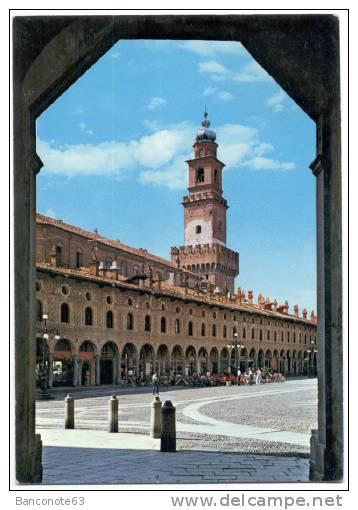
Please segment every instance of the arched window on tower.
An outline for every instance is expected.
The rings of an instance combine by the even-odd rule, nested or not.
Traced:
[[[180,334],[180,321],[181,320],[177,319],[175,321],[175,334]]]
[[[225,324],[223,327],[223,338],[227,338],[227,327]]]
[[[204,338],[205,334],[205,323],[202,323],[201,326],[201,336],[203,336]]]
[[[167,332],[166,331],[166,319],[167,318],[163,317],[161,319],[160,327],[160,331],[163,333]]]
[[[215,337],[216,337],[216,326],[214,323],[212,326],[212,336]]]
[[[204,170],[203,168],[199,168],[197,171],[197,176],[196,181],[197,183],[201,183],[205,181],[205,175]]]
[[[196,228],[196,234],[200,234],[202,232],[202,228],[201,225],[197,225]]]
[[[214,172],[214,182],[217,183],[218,181],[218,172],[216,169]]]

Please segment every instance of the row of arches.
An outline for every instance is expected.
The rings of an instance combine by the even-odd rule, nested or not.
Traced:
[[[112,341],[105,342],[101,347],[91,340],[84,340],[77,348],[69,339],[62,339],[56,342],[51,350],[45,339],[37,338],[36,353],[38,384],[41,385],[41,377],[46,377],[50,386],[75,386],[101,384],[116,384],[132,370],[135,377],[150,377],[155,370],[161,375],[178,374],[190,376],[195,372],[217,374],[233,372],[237,363],[243,373],[251,367],[267,368],[285,374],[299,374],[308,373],[313,362],[307,352],[293,350],[249,349],[243,348],[236,351],[225,346],[224,348],[202,346],[198,348],[192,345],[184,347],[180,345],[169,346],[165,344],[154,346],[148,343],[138,347],[133,342],[128,342],[122,346]]]

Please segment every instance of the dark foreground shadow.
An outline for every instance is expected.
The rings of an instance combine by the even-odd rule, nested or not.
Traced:
[[[68,447],[54,446],[43,446],[43,485],[98,485],[115,484],[120,485],[141,484],[193,484],[238,483],[243,482],[247,483],[308,482],[309,460],[297,457],[290,457],[279,455],[247,454],[232,452],[223,452],[184,450],[170,453],[163,453],[158,450]]]

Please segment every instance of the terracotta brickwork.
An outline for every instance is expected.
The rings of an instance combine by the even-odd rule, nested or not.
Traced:
[[[50,334],[46,342],[51,362],[62,363],[71,367],[70,381],[73,385],[116,383],[131,370],[136,374],[150,375],[155,368],[162,374],[204,372],[221,373],[233,364],[230,360],[231,346],[235,338],[242,347],[240,351],[240,366],[244,371],[250,365],[267,367],[286,373],[302,373],[307,370],[306,351],[316,339],[316,323],[295,316],[269,311],[258,304],[212,297],[170,286],[160,289],[120,282],[114,282],[109,278],[93,277],[89,272],[52,267],[48,264],[37,264],[37,285],[38,319],[44,314],[48,316],[46,327]],[[38,347],[41,348],[44,322],[37,320]],[[52,384],[64,384],[54,373],[51,379]],[[86,323],[88,309],[92,310],[90,325]],[[63,306],[68,308],[68,314],[63,316]],[[61,339],[59,344],[55,337],[55,332]]]
[[[222,180],[222,172],[225,165],[217,157],[217,150],[218,146],[215,141],[216,135],[210,128],[210,122],[205,111],[205,118],[198,132],[194,146],[194,159],[188,160],[189,181],[188,196],[183,196],[184,216],[184,247],[171,247],[171,261],[179,261],[180,267],[189,269],[222,292],[234,292],[234,279],[239,273],[239,254],[226,248],[227,234],[226,214],[228,207],[227,200],[223,197]]]

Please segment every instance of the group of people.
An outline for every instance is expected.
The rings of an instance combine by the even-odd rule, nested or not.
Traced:
[[[237,370],[237,384],[239,387],[242,383],[255,384],[261,384],[262,380],[262,372],[260,368],[255,369],[250,367],[247,375],[246,372],[242,374],[240,369]],[[212,386],[213,383],[210,377],[210,371],[205,374],[197,374],[197,377],[193,378],[191,382],[193,386],[199,385],[206,386]],[[153,395],[159,395],[160,378],[157,372],[154,372],[152,376]],[[169,383],[173,386],[175,385],[175,377],[173,374],[169,379]],[[243,380],[243,376],[245,377]]]
[[[260,368],[257,368],[256,372],[254,369],[250,367],[248,371],[247,377],[248,379],[248,384],[252,385],[253,384],[261,384],[262,380],[262,372]],[[237,374],[237,385],[240,386],[242,381],[242,374],[240,369],[238,369]]]

